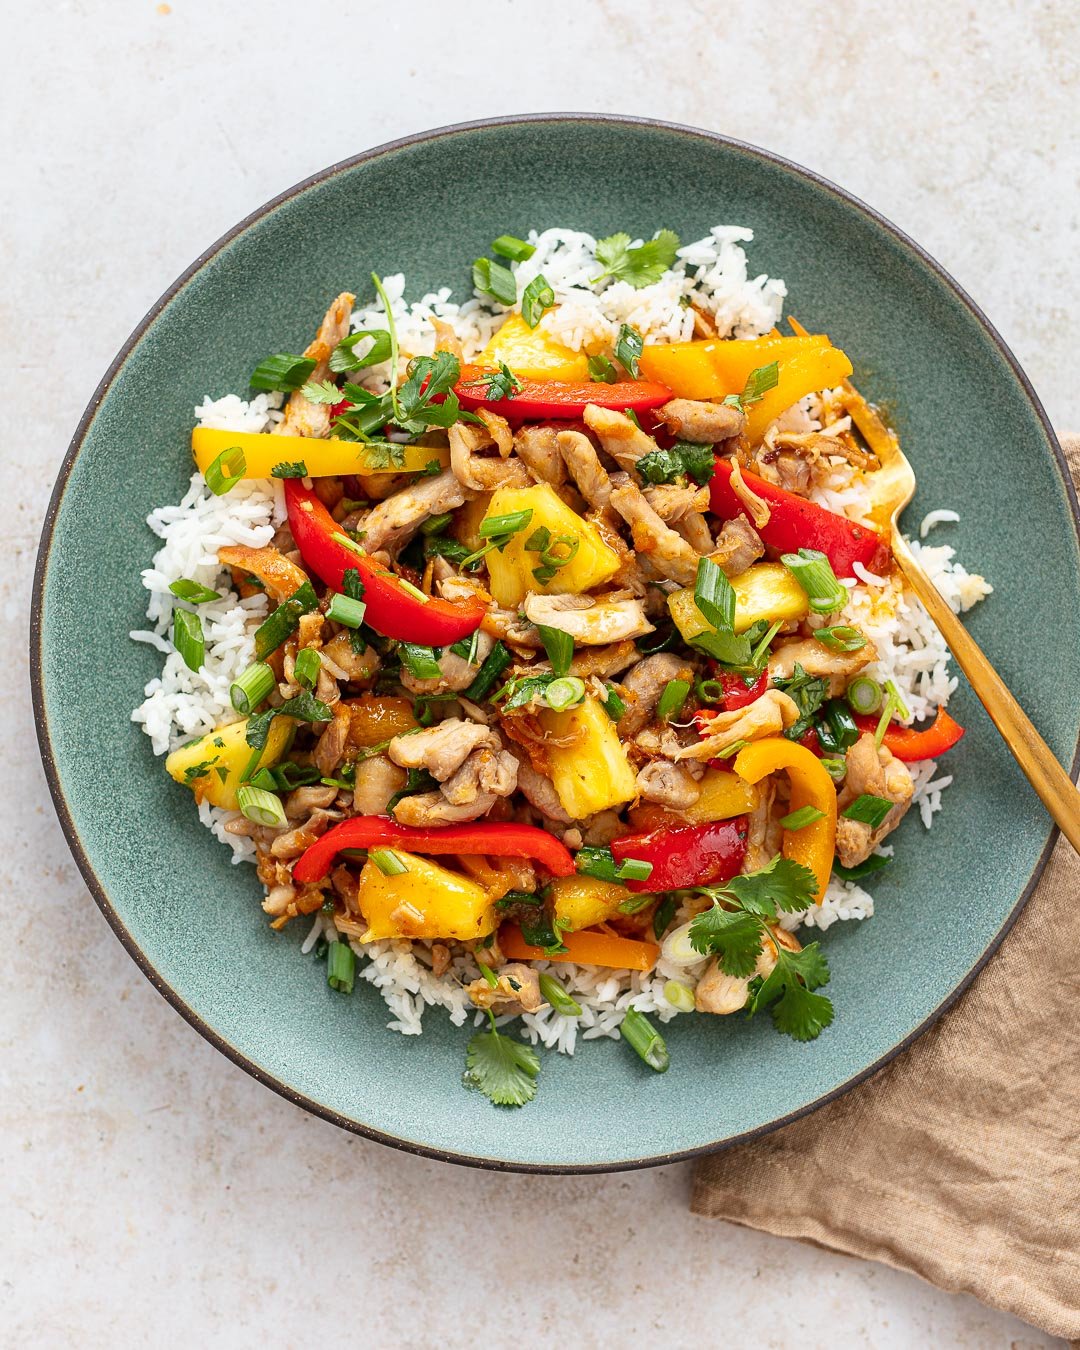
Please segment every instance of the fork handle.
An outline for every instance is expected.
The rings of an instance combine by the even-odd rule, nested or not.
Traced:
[[[985,655],[944,599],[896,529],[891,533],[894,557],[908,581],[941,632],[957,661],[1025,775],[1055,821],[1076,851],[1080,854],[1080,793]]]

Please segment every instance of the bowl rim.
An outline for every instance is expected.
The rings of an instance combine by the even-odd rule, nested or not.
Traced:
[[[819,1109],[864,1082],[914,1043],[956,1002],[998,949],[1034,891],[1060,833],[1054,823],[1029,878],[1004,922],[969,971],[916,1028],[879,1058],[812,1102],[739,1134],[688,1149],[599,1163],[535,1163],[462,1153],[403,1138],[351,1118],[301,1092],[255,1063],[191,1008],[179,991],[164,980],[124,923],[82,845],[64,793],[50,735],[43,680],[42,621],[45,587],[59,509],[73,468],[99,408],[130,355],[166,307],[209,262],[238,236],[288,201],[358,165],[411,146],[493,128],[549,123],[657,129],[723,146],[809,182],[881,228],[932,272],[979,324],[1012,371],[1047,436],[1072,514],[1072,523],[1080,547],[1080,505],[1066,459],[1037,393],[1006,342],[972,298],[924,248],[888,219],[860,199],[814,171],[761,147],[704,128],[647,117],[589,112],[545,112],[492,117],[449,124],[390,140],[315,172],[259,206],[205,249],[156,300],[126,339],[89,400],[64,456],[46,509],[35,563],[29,636],[31,688],[37,738],[48,787],[63,834],[85,884],[116,936],[151,985],[213,1046],[251,1076],[294,1105],[364,1138],[426,1158],[494,1171],[566,1175],[618,1172],[662,1165],[707,1156],[767,1134]],[[1080,735],[1069,770],[1074,779],[1080,766]]]

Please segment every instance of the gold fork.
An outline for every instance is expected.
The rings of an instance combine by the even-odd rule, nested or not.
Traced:
[[[845,381],[848,409],[858,429],[882,466],[870,476],[874,523],[889,534],[893,557],[904,576],[935,622],[960,666],[1026,777],[1072,846],[1080,853],[1080,793],[976,642],[967,631],[913,555],[899,528],[899,516],[912,497],[916,486],[915,474],[895,435],[850,384]]]

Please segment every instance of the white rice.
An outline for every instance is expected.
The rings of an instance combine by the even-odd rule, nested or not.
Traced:
[[[253,631],[267,610],[263,594],[241,600],[217,560],[217,550],[227,544],[266,545],[286,515],[279,481],[241,481],[223,498],[212,495],[197,472],[181,502],[152,511],[147,522],[162,543],[143,575],[149,626],[130,635],[166,658],[131,718],[145,730],[157,755],[235,719],[229,686],[254,657]],[[693,334],[692,304],[713,315],[720,335],[753,338],[777,324],[787,290],[782,280],[750,274],[742,244],[752,241],[752,230],[716,226],[705,239],[680,247],[675,265],[654,284],[637,290],[620,281],[591,284],[601,271],[592,235],[560,228],[530,233],[534,257],[513,266],[520,289],[541,272],[555,291],[557,306],[541,320],[547,332],[574,350],[612,349],[621,323],[633,324],[648,340],[687,340]],[[897,578],[883,578],[859,566],[840,621],[858,625],[876,643],[877,657],[866,673],[896,683],[915,721],[931,716],[955,690],[947,646],[922,606]],[[560,963],[544,965],[571,991],[583,1012],[571,1019],[548,1007],[515,1022],[528,1041],[572,1055],[579,1038],[615,1037],[626,1010],[633,1006],[664,1024],[677,1014],[663,992],[671,978],[693,987],[706,962],[684,968],[661,961],[649,975]],[[460,951],[443,978],[432,975],[426,943],[386,942],[355,944],[359,977],[378,989],[393,1017],[387,1026],[409,1036],[421,1033],[425,1007],[442,1007],[456,1026],[477,1015],[462,987],[479,973],[472,956]],[[454,326],[467,361],[475,357],[510,311],[478,294],[456,302],[447,286],[409,303],[403,273],[383,278],[404,359],[434,351],[433,316]],[[192,673],[172,646],[170,635],[177,600],[167,588],[181,577],[220,591],[218,600],[198,607],[207,642],[204,667]],[[281,394],[260,394],[247,401],[228,393],[205,397],[194,413],[202,426],[242,432],[268,431],[281,418]],[[956,562],[954,548],[913,543],[911,547],[954,611],[962,612],[991,592],[991,585]],[[834,922],[867,919],[875,909],[868,891],[833,877],[821,905],[784,919],[784,928],[829,928]],[[844,463],[813,494],[822,505],[860,522],[871,505],[864,479]],[[953,778],[928,761],[911,766],[921,823],[929,829]],[[199,820],[232,849],[234,862],[255,860],[254,844],[224,828],[239,815],[200,802]],[[782,428],[795,431],[822,429],[829,398],[811,396],[784,415]],[[331,918],[317,913],[300,950],[338,937]],[[384,327],[385,311],[380,303],[353,313],[353,332]],[[374,388],[385,387],[390,363],[361,371],[359,379]],[[923,517],[921,539],[937,524],[960,519],[955,511],[936,510]]]

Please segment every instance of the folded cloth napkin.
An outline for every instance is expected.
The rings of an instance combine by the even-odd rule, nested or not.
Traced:
[[[695,1174],[692,1208],[699,1215],[723,1219],[907,1270],[946,1290],[967,1292],[1056,1336],[1080,1340],[1080,944],[1080,857],[1060,838],[1036,890],[1000,949],[953,1008],[920,1040],[869,1080],[824,1108],[762,1138],[700,1161]],[[1062,442],[1075,480],[1080,481],[1080,436]]]

